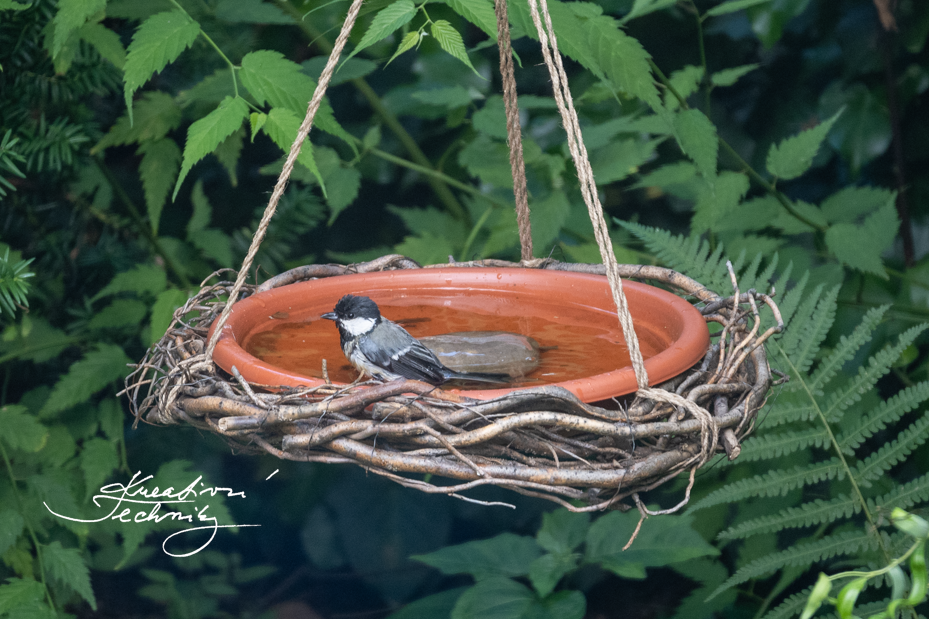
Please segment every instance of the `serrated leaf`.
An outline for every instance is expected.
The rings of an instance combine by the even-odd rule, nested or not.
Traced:
[[[468,66],[476,75],[480,76],[469,59],[460,33],[446,20],[437,20],[432,23],[430,30],[431,34],[439,44],[442,49]]]
[[[268,136],[283,150],[285,154],[289,153],[292,144],[297,135],[301,122],[290,110],[275,107],[271,110],[267,116],[263,129]],[[309,169],[320,185],[324,195],[327,195],[325,183],[320,173],[313,155],[313,146],[309,139],[305,139],[297,158],[297,161]]]
[[[221,0],[217,4],[215,10],[215,16],[224,21],[235,23],[275,24],[280,25],[294,25],[294,20],[275,5],[257,0]]]
[[[220,143],[237,130],[247,116],[249,111],[247,103],[240,97],[227,97],[218,107],[203,118],[196,121],[189,128],[183,155],[183,162],[180,173],[176,182],[172,198],[175,199],[180,187],[193,165],[217,148]]]
[[[106,5],[106,0],[58,0],[58,10],[52,20],[53,33],[52,56],[58,56],[65,42],[72,33],[83,26],[88,19],[103,11]]]
[[[110,282],[90,300],[95,301],[101,298],[123,292],[133,292],[137,294],[156,294],[164,290],[167,284],[167,278],[164,270],[154,265],[140,264],[130,270],[121,272],[114,276]]]
[[[191,244],[202,252],[206,256],[216,261],[221,267],[232,268],[234,259],[232,245],[232,240],[229,235],[217,229],[205,229],[193,233],[188,239]]]
[[[329,174],[325,177],[327,189],[326,201],[330,210],[328,225],[332,224],[343,210],[352,204],[357,196],[361,185],[361,173],[353,167],[338,166]]]
[[[152,308],[151,329],[151,336],[152,342],[159,340],[166,332],[173,318],[174,311],[185,304],[187,300],[187,294],[183,291],[178,289],[172,288],[159,293]]]
[[[689,109],[676,114],[674,118],[674,124],[677,139],[682,151],[693,160],[701,174],[707,179],[711,181],[716,177],[718,150],[718,140],[715,126],[702,112],[696,109]]]
[[[499,619],[524,617],[535,599],[534,593],[525,586],[508,578],[491,578],[478,583],[464,592],[459,598],[451,614],[450,619]]]
[[[573,551],[584,541],[590,522],[590,516],[585,513],[573,513],[565,509],[559,509],[543,515],[543,522],[536,536],[537,543],[543,548],[551,553],[569,553]]]
[[[675,4],[677,0],[635,0],[630,11],[620,22],[625,23],[635,18],[643,16],[666,8]]]
[[[97,312],[87,323],[87,329],[94,332],[106,330],[116,330],[139,326],[149,311],[146,304],[137,299],[125,299],[121,298],[115,300],[109,305]]]
[[[4,555],[11,546],[16,542],[23,530],[25,525],[23,518],[18,512],[11,509],[5,509],[0,512],[0,556]]]
[[[691,224],[693,233],[698,233],[708,229],[713,229],[714,225],[735,209],[748,190],[749,186],[749,181],[746,175],[729,171],[724,171],[717,177],[712,185],[704,186],[699,192],[694,214]]]
[[[86,494],[87,498],[98,492],[101,485],[119,465],[119,461],[115,445],[112,441],[100,438],[92,438],[83,443],[80,455],[80,465],[84,475]]]
[[[200,33],[200,25],[182,11],[176,10],[154,15],[143,22],[136,31],[128,49],[124,71],[124,94],[131,125],[132,119],[132,100],[134,92],[147,82],[154,73],[159,72],[168,64],[176,60],[185,49],[191,45]]]
[[[139,170],[142,182],[148,216],[153,233],[157,236],[162,211],[171,189],[172,185],[177,177],[181,161],[181,151],[172,138],[163,138],[156,141],[143,143],[137,151],[143,155]]]
[[[846,187],[833,194],[821,203],[821,211],[829,223],[842,222],[855,222],[859,216],[868,214],[889,203],[893,203],[896,198],[896,193],[890,190],[874,187]]]
[[[99,23],[87,23],[79,29],[78,33],[81,39],[91,44],[103,58],[109,61],[119,69],[124,69],[126,58],[126,51],[117,33]]]
[[[388,61],[387,66],[399,55],[411,49],[418,44],[421,38],[421,33],[417,31],[413,31],[406,34],[401,41],[397,49]]]
[[[98,344],[96,348],[90,351],[80,360],[71,365],[67,373],[61,377],[55,385],[49,398],[39,415],[43,417],[51,416],[86,401],[92,396],[112,383],[125,377],[129,372],[129,366],[132,362],[120,347],[110,344]]]
[[[714,86],[721,87],[731,86],[737,82],[740,78],[754,70],[760,66],[759,64],[748,64],[716,72],[711,75],[711,82]]]
[[[96,154],[108,147],[150,141],[157,141],[165,137],[167,133],[177,128],[181,120],[181,109],[169,94],[159,91],[145,92],[134,104],[134,118],[130,120],[129,111],[122,115],[104,136],[91,150],[91,154]]]
[[[238,183],[237,174],[237,167],[238,163],[244,143],[244,138],[245,132],[244,127],[241,127],[219,144],[214,153],[221,164],[226,170],[229,176],[232,187],[237,187]]]
[[[24,406],[16,405],[10,405],[0,408],[0,439],[11,449],[29,452],[36,452],[42,449],[48,439],[48,430]]]
[[[673,72],[669,77],[670,86],[686,101],[688,97],[697,91],[704,76],[704,69],[700,66],[689,65],[681,69]],[[680,104],[677,98],[669,89],[665,95],[665,106],[670,110],[674,111],[678,109]]]
[[[889,202],[865,219],[861,225],[846,223],[838,223],[829,227],[825,235],[825,242],[830,251],[844,264],[850,267],[867,273],[871,273],[886,279],[887,275],[881,259],[881,254],[893,244],[899,226],[899,222],[894,204]]]
[[[559,555],[546,553],[536,559],[530,564],[529,573],[529,580],[540,597],[547,597],[554,589],[563,576],[577,567],[577,555]]]
[[[433,264],[446,263],[449,256],[455,254],[455,248],[450,238],[438,236],[429,232],[424,232],[417,235],[405,237],[403,241],[394,247],[393,252],[404,255],[421,264]]]
[[[769,0],[731,0],[733,1],[723,3],[712,8],[705,13],[705,16],[719,16],[739,11],[751,7],[771,1]]]
[[[348,57],[351,58],[364,49],[382,40],[410,21],[416,14],[417,10],[412,0],[397,0],[377,13],[361,40]]]
[[[783,180],[789,180],[800,176],[809,169],[822,143],[842,112],[840,109],[835,115],[813,128],[803,131],[799,134],[785,139],[778,144],[771,146],[767,156],[766,165],[769,172],[774,176]]]
[[[95,610],[97,606],[90,580],[89,570],[77,548],[65,548],[56,540],[42,549],[43,565],[55,580],[77,593]]]
[[[585,21],[582,30],[587,39],[577,44],[587,44],[597,66],[590,66],[579,59],[583,64],[596,73],[604,74],[615,86],[647,103],[656,112],[664,109],[648,63],[650,56],[636,39],[620,30],[616,21],[606,15]],[[556,33],[561,44],[561,33],[556,25]]]
[[[212,208],[203,190],[203,182],[202,179],[196,182],[191,193],[191,202],[193,206],[192,216],[187,225],[187,236],[189,239],[191,235],[208,227],[212,216]]]
[[[416,555],[410,558],[431,566],[448,575],[464,573],[473,575],[476,579],[481,580],[495,576],[514,577],[528,574],[530,562],[540,556],[542,551],[533,539],[509,533],[503,533],[493,538],[449,546],[425,555]]]
[[[463,106],[468,105],[476,98],[481,98],[480,94],[469,90],[460,85],[456,85],[451,87],[431,89],[414,92],[411,97],[425,103],[450,108],[450,109]]]
[[[530,213],[532,238],[535,247],[544,248],[546,254],[567,220],[571,210],[571,204],[564,192],[560,191],[554,191],[544,198],[532,202]]]
[[[664,140],[661,138],[652,140],[644,141],[633,139],[616,140],[603,147],[591,151],[590,161],[596,183],[601,186],[624,179],[637,172],[640,167],[654,157],[656,147]]]
[[[267,120],[267,114],[263,113],[253,112],[249,115],[249,122],[251,130],[251,141],[254,142],[255,137],[262,128]]]
[[[0,585],[0,614],[3,614],[27,608],[45,598],[45,587],[38,581],[31,579],[8,578],[5,584]]]
[[[479,28],[493,40],[497,41],[497,27],[496,18],[492,2],[485,0],[444,0],[446,4],[450,7],[457,13]]]

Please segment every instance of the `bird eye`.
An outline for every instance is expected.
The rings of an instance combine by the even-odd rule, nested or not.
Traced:
[[[353,319],[355,316],[353,312],[349,312],[347,315],[347,316],[349,319]]]

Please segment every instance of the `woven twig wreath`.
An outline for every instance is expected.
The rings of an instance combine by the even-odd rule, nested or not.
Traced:
[[[525,389],[491,401],[472,400],[413,380],[265,392],[219,370],[204,354],[208,329],[223,308],[232,283],[224,281],[205,287],[174,314],[174,321],[163,338],[151,349],[126,382],[136,419],[159,425],[185,423],[218,434],[240,451],[298,461],[355,464],[413,489],[465,498],[461,493],[482,485],[497,485],[523,494],[551,500],[577,512],[631,506],[622,499],[656,487],[686,470],[694,471],[719,449],[735,458],[773,382],[762,343],[781,326],[760,331],[759,306],[768,305],[781,325],[778,309],[768,295],[750,291],[723,299],[698,283],[668,268],[621,264],[621,277],[657,283],[693,299],[707,321],[723,325],[703,360],[691,369],[658,387],[714,413],[710,426],[683,406],[632,395],[617,411],[584,404],[568,391],[555,386]],[[422,267],[403,256],[387,256],[371,262],[349,266],[315,265],[297,268],[257,286],[245,286],[243,296],[298,281],[353,273]],[[435,266],[529,267],[603,274],[604,266],[537,260],[527,264],[496,260]],[[422,479],[425,474],[455,481],[447,485]]]

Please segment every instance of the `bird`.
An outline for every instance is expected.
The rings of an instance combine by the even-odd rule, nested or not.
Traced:
[[[349,362],[361,373],[380,380],[388,381],[403,378],[423,381],[438,386],[452,380],[505,383],[511,378],[505,374],[497,374],[454,371],[442,364],[433,352],[399,325],[382,316],[376,303],[367,297],[348,294],[340,299],[332,312],[323,313],[321,318],[335,321],[339,331],[342,350]]]

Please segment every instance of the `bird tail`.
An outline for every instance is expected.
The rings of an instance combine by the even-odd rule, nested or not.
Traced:
[[[472,381],[477,382],[495,383],[500,384],[511,382],[512,378],[510,375],[503,373],[489,373],[467,372],[461,372],[449,371],[446,380]]]

